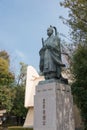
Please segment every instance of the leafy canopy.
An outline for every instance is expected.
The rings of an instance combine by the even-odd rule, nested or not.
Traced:
[[[71,37],[76,44],[76,48],[77,47],[72,59],[72,67],[71,65],[73,76],[74,74],[74,80],[72,86],[72,92],[74,96],[74,100],[77,104],[80,109],[82,118],[84,125],[84,129],[87,130],[87,0],[65,0],[60,4],[65,7],[69,9],[69,18],[67,20],[63,19],[66,23],[71,29],[71,34],[70,32]]]

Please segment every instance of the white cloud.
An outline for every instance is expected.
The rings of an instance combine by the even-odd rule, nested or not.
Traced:
[[[23,52],[19,51],[20,50],[15,50],[15,51],[17,55],[18,56],[24,59],[26,57]]]

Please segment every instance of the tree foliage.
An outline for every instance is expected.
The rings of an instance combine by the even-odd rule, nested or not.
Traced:
[[[74,96],[74,99],[80,109],[83,122],[84,122],[84,129],[87,130],[87,0],[65,0],[60,4],[63,6],[69,9],[69,18],[67,20],[63,19],[68,24],[71,29],[71,37],[73,40],[77,45],[77,47],[73,55],[71,69],[72,67],[72,71],[74,78],[74,80],[72,86],[72,92]]]
[[[9,85],[14,82],[14,75],[11,71],[10,73],[10,65],[9,60],[10,62],[8,53],[4,51],[0,51],[0,84],[3,85]]]
[[[21,62],[20,64],[21,68],[20,66],[20,71],[17,81],[18,79],[18,85],[17,82],[15,80],[15,76],[10,70],[10,57],[8,53],[9,52],[4,51],[0,51],[0,110],[5,109],[6,109],[6,110],[9,116],[10,112],[11,113],[17,117],[21,120],[22,118],[22,121],[24,116],[25,118],[27,110],[28,109],[24,108],[24,102],[25,86],[26,76],[27,66],[26,64]],[[16,84],[13,84],[14,83]]]
[[[5,109],[6,109],[7,112],[10,112],[12,108],[13,104],[13,100],[15,96],[15,93],[14,88],[12,88],[5,86],[0,86],[0,110]]]
[[[0,52],[0,57],[7,61],[9,64],[10,62],[10,58],[8,53],[4,50],[3,50],[1,51]]]
[[[74,96],[74,100],[78,106],[80,108],[81,112],[82,119],[84,123],[85,129],[87,129],[87,46],[85,46],[79,45],[78,48],[74,54],[73,59],[72,71],[74,75],[74,81],[72,85],[72,92]]]
[[[72,30],[71,36],[76,43],[86,43],[87,39],[87,0],[64,0],[64,2],[61,2],[61,5],[64,6],[64,7],[69,9],[69,17],[66,21],[66,22],[70,27]]]
[[[76,51],[73,56],[73,67],[72,65],[73,69],[74,78],[82,84],[84,85],[82,86],[86,85],[87,82],[87,46],[85,46],[79,45],[77,50]],[[87,88],[86,86],[85,87]]]
[[[25,117],[26,115],[27,110],[24,106],[24,99],[25,95],[24,97],[25,93],[25,87],[23,86],[17,86],[16,88],[15,86],[16,93],[13,105],[12,112],[14,115],[21,117]]]
[[[25,86],[26,80],[27,68],[28,65],[22,62],[20,62],[20,71],[18,77],[18,81],[17,85],[20,85]]]
[[[9,67],[10,69],[10,58],[7,52],[5,51],[0,51],[0,109],[6,109],[7,112],[10,112],[11,108],[12,108],[13,102],[14,93],[13,88],[10,87],[14,81],[14,74],[10,71]]]

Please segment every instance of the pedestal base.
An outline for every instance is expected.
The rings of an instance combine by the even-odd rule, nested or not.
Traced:
[[[34,107],[30,107],[27,114],[23,127],[29,128],[33,128],[33,119],[34,111]]]
[[[50,83],[50,79],[48,82],[44,81],[37,86],[36,87],[36,94],[34,100],[34,130],[74,130],[74,125],[73,112],[72,107],[73,109],[73,102],[71,94],[71,90],[69,86],[64,84],[58,83],[57,79],[51,82]]]

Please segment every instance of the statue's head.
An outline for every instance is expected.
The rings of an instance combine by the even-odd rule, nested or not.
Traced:
[[[47,30],[47,35],[50,36],[53,34],[53,27],[51,25]]]

